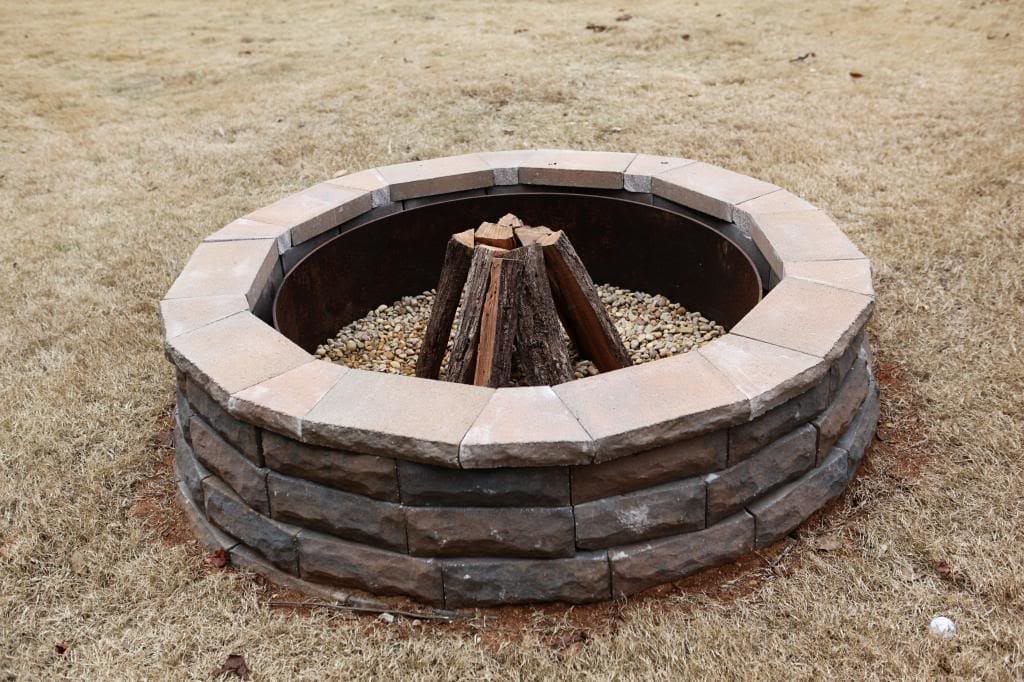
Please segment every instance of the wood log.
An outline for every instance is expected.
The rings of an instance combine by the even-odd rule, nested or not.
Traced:
[[[526,384],[532,386],[555,385],[571,380],[574,375],[548,278],[542,248],[538,243],[514,250],[506,257],[523,261],[520,290],[521,290],[516,332],[515,357]]]
[[[490,264],[489,284],[481,315],[474,378],[474,385],[496,388],[509,384],[513,357],[513,343],[515,338],[520,301],[520,281],[524,265],[521,261],[508,258],[493,258]]]
[[[472,383],[474,376],[481,313],[489,282],[491,261],[497,254],[504,253],[504,249],[497,249],[479,244],[474,250],[462,294],[460,323],[455,335],[445,377],[446,381],[461,383]]]
[[[536,243],[543,237],[551,234],[552,232],[549,228],[541,226],[531,227],[524,227],[515,228],[515,235],[519,243],[524,247]]]
[[[498,222],[498,225],[511,227],[512,229],[525,226],[522,220],[513,214],[509,213],[503,216]]]
[[[542,246],[548,273],[553,285],[553,292],[561,299],[565,309],[564,321],[581,355],[591,360],[603,372],[621,368],[632,364],[628,353],[607,311],[600,300],[591,278],[568,238],[562,231],[557,231],[540,239],[537,243]]]
[[[416,376],[434,379],[438,378],[456,312],[472,259],[474,244],[473,229],[453,235],[448,242],[433,305],[417,359]]]
[[[484,222],[477,229],[475,235],[476,244],[478,243],[500,248],[507,249],[515,248],[515,238],[513,226]]]

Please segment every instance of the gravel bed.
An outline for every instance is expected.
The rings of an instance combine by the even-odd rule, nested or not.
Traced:
[[[362,318],[343,327],[335,336],[317,348],[316,357],[361,369],[414,376],[417,356],[434,298],[435,291],[431,290],[415,296],[407,296],[389,305],[381,305]],[[616,327],[635,365],[693,350],[726,332],[723,327],[695,312],[690,311],[664,297],[607,285],[598,285],[598,293],[615,322]],[[599,374],[598,370],[589,360],[580,360],[566,334],[565,340],[574,364],[576,378]],[[446,369],[447,355],[442,365],[442,377]],[[457,312],[454,329],[458,329],[459,317]]]

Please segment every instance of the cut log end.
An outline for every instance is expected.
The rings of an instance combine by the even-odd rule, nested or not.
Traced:
[[[513,226],[484,222],[477,229],[475,233],[475,239],[476,243],[507,249],[515,248],[516,244]]]

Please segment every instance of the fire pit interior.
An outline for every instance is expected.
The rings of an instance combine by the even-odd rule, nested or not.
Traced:
[[[176,465],[181,501],[200,539],[238,564],[307,593],[350,601],[395,594],[445,608],[551,601],[578,603],[625,596],[731,560],[783,538],[843,491],[860,464],[878,419],[879,398],[864,328],[874,306],[869,262],[822,211],[771,184],[688,159],[608,152],[520,151],[473,154],[379,168],[333,179],[241,217],[204,240],[161,303],[167,354],[178,371]],[[477,330],[461,370],[447,377],[435,352],[384,373],[327,361],[323,343],[372,312],[436,287],[434,317],[417,331],[428,345]],[[712,334],[680,353],[636,358],[627,343],[611,364],[593,338],[615,345],[601,314],[616,318],[615,288],[566,302],[576,294],[543,249],[569,244],[591,279],[702,313]],[[534,284],[551,282],[549,319],[520,320],[545,306],[517,303],[513,337],[502,336],[500,320],[514,311],[488,302],[468,263],[451,270],[452,236],[512,213],[527,225],[550,228],[531,257],[526,239],[506,242],[498,257],[521,277],[533,257]],[[558,316],[583,355],[601,370],[568,373],[547,362]],[[477,295],[481,309],[472,328],[450,323],[453,301]],[[544,334],[551,338],[513,371],[479,358],[508,358]],[[465,258],[492,258],[487,232],[474,234]],[[488,282],[504,282],[506,264],[488,262]]]

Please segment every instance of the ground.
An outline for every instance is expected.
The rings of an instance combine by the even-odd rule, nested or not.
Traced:
[[[232,653],[243,654],[256,679],[420,679],[844,677],[1024,677],[1024,519],[1022,311],[1024,307],[1024,6],[1015,0],[880,2],[484,2],[206,3],[135,2],[5,3],[0,7],[0,595],[0,672],[8,679],[204,679]],[[881,431],[862,474],[837,506],[801,530],[797,539],[750,561],[614,607],[489,612],[462,626],[396,623],[326,611],[299,613],[268,605],[270,590],[246,575],[212,566],[181,531],[168,501],[167,428],[174,378],[162,350],[156,304],[201,237],[241,214],[341,171],[460,152],[523,147],[564,147],[661,153],[705,160],[776,183],[826,209],[875,263],[879,306],[870,327],[884,385]],[[957,638],[941,643],[927,635],[927,621],[940,612],[957,621]]]

